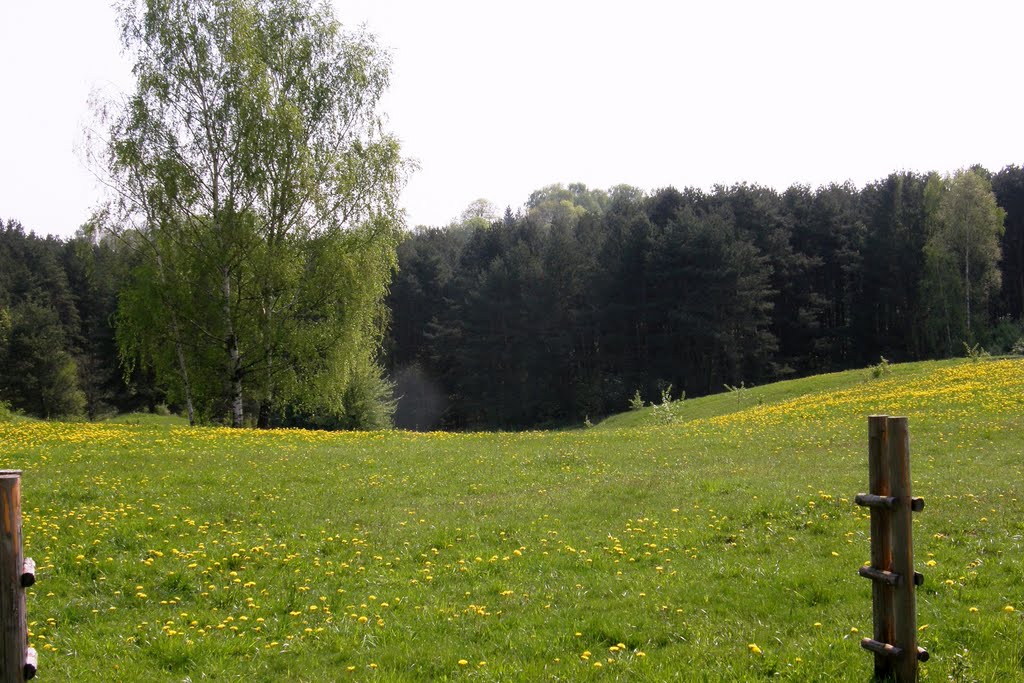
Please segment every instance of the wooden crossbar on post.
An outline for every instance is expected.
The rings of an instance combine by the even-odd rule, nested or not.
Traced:
[[[36,676],[37,655],[34,649],[28,647],[25,588],[33,584],[35,580],[35,566],[33,560],[23,558],[20,488],[21,470],[0,470],[0,563],[0,656],[0,683],[21,683]]]
[[[877,679],[893,678],[899,683],[916,683],[918,662],[928,660],[928,653],[916,644],[916,589],[923,581],[923,576],[913,570],[912,513],[924,509],[924,500],[912,497],[909,458],[909,434],[907,417],[869,416],[869,494],[857,494],[855,502],[870,509],[871,540],[870,566],[859,568],[859,575],[872,580],[873,638],[862,638],[861,647],[874,653],[874,674]]]

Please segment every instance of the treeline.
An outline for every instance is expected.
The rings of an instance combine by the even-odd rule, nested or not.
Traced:
[[[743,184],[706,191],[668,188],[649,194],[624,185],[605,192],[580,185],[552,186],[533,193],[522,212],[498,218],[485,202],[478,202],[457,222],[445,228],[420,228],[399,247],[399,268],[388,299],[392,313],[388,364],[397,383],[399,426],[414,428],[515,428],[576,423],[627,409],[637,392],[644,401],[701,395],[739,386],[878,363],[963,355],[966,347],[1008,353],[1024,334],[1024,170],[1012,165],[993,175],[979,167],[947,177],[898,172],[860,189],[847,184],[812,189],[795,185],[784,192]]]
[[[126,374],[121,369],[114,327],[119,293],[130,265],[110,241],[97,242],[81,234],[71,239],[41,238],[27,231],[16,220],[0,221],[0,403],[26,414],[46,418],[81,416],[97,418],[117,412],[155,409],[166,400],[162,392],[155,387],[152,377],[141,370]]]
[[[395,385],[397,426],[411,428],[514,428],[576,424],[626,409],[637,394],[646,402],[717,392],[723,388],[879,363],[963,355],[966,346],[998,353],[1022,350],[1024,307],[1024,170],[1012,165],[993,175],[980,168],[946,177],[901,172],[861,188],[837,184],[815,190],[797,185],[782,192],[751,185],[647,193],[624,185],[603,192],[578,185],[547,187],[532,194],[521,213],[499,215],[485,202],[475,202],[460,220],[445,228],[418,228],[398,246],[399,267],[388,296],[390,319],[382,361]],[[101,416],[136,410],[186,410],[179,390],[139,356],[123,322],[144,269],[138,253],[115,239],[81,231],[71,239],[40,238],[11,219],[0,223],[0,405],[39,417]],[[347,427],[363,425],[374,406],[359,407],[361,417],[309,419],[300,404],[281,404],[267,422],[272,425]],[[230,391],[211,382],[209,407],[199,421],[223,421]],[[346,410],[362,405],[346,395]],[[334,268],[353,270],[343,258]]]

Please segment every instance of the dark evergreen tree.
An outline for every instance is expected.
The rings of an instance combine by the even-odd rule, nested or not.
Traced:
[[[923,339],[919,289],[924,270],[924,246],[927,239],[925,196],[927,177],[911,173],[893,173],[884,180],[868,185],[861,193],[862,210],[867,230],[862,255],[862,289],[854,307],[855,336],[859,353],[856,363],[874,362],[882,355],[891,360],[908,360],[922,358],[925,354]]]
[[[994,318],[1005,317],[1019,321],[1024,317],[1024,169],[1011,164],[992,177],[992,187],[1000,207],[1006,211],[1005,230],[1001,242],[1001,256],[1002,284],[994,312]]]

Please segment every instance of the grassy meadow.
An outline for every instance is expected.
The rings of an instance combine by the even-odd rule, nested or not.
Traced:
[[[169,418],[80,423],[0,422],[0,466],[25,470],[22,486],[26,554],[37,559],[39,579],[27,598],[32,640],[40,655],[40,681],[601,681],[870,680],[872,657],[857,645],[871,630],[871,585],[855,573],[869,555],[868,513],[853,504],[854,494],[867,490],[867,415],[877,413],[909,416],[914,493],[927,501],[914,524],[916,565],[926,578],[918,594],[919,638],[933,658],[921,667],[924,681],[1024,681],[1024,359],[900,364],[878,378],[865,370],[798,380],[622,414],[588,429],[525,433],[423,434],[189,429]]]

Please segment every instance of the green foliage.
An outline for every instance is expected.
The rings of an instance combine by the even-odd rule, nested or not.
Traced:
[[[734,397],[737,403],[743,403],[747,397],[747,388],[744,381],[737,386],[726,384],[724,386],[727,391]]]
[[[342,413],[380,391],[359,385],[360,371],[379,350],[387,284],[396,265],[395,252],[401,219],[397,201],[405,170],[396,139],[384,133],[376,107],[389,79],[389,60],[369,35],[344,33],[327,5],[301,0],[207,2],[203,0],[150,1],[120,7],[123,45],[135,58],[136,91],[124,105],[111,105],[106,167],[116,191],[102,225],[137,256],[119,307],[118,341],[127,369],[138,363],[152,371],[174,401],[184,403],[190,419],[221,415],[238,427],[255,411],[262,427],[291,408],[307,414],[329,414],[343,423],[361,422],[368,409]]]
[[[661,390],[660,403],[652,405],[651,412],[656,422],[660,424],[670,424],[676,421],[680,416],[680,410],[685,399],[685,391],[682,392],[677,400],[672,399],[672,392],[673,386],[669,384]]]
[[[944,335],[948,354],[951,339],[965,337],[973,341],[987,324],[987,308],[990,298],[1000,288],[1001,274],[998,265],[1006,212],[998,206],[989,178],[980,170],[960,170],[940,185],[936,175],[931,178],[933,205],[928,241],[925,247],[927,270],[924,284],[932,307],[931,327]]]
[[[0,319],[3,328],[0,340],[0,399],[7,401],[13,408],[38,417],[49,418],[81,416],[85,409],[85,397],[79,386],[77,365],[73,357],[65,350],[67,346],[64,331],[54,309],[29,301],[25,301],[4,312]]]
[[[639,389],[637,389],[634,394],[631,398],[629,404],[630,410],[637,410],[641,409],[645,407],[645,403],[642,398]]]
[[[377,430],[392,428],[396,402],[393,397],[394,385],[384,378],[379,366],[368,364],[355,369],[354,375],[348,382],[342,397],[343,409],[339,423],[340,428],[359,430]]]
[[[491,201],[481,198],[473,201],[460,215],[458,221],[458,225],[470,230],[487,229],[496,221],[500,220],[500,215],[497,207]]]
[[[582,183],[574,183],[566,187],[561,184],[550,185],[532,193],[526,203],[528,219],[542,227],[557,225],[565,227],[575,225],[585,214],[600,215],[609,201],[607,193],[601,190],[590,190]]]
[[[48,418],[79,416],[100,402],[89,400],[83,388],[92,388],[104,369],[103,363],[97,360],[97,335],[90,324],[89,307],[95,304],[87,292],[77,291],[71,286],[75,280],[70,276],[83,264],[70,245],[53,239],[44,239],[28,233],[16,221],[0,222],[0,398],[13,409],[30,416]]]
[[[665,188],[649,193],[628,187],[611,188],[604,197],[583,187],[548,186],[532,194],[525,211],[479,230],[470,225],[418,230],[399,248],[401,268],[389,298],[394,317],[388,366],[398,371],[415,362],[443,396],[443,425],[457,429],[486,427],[517,428],[550,424],[578,424],[585,415],[606,415],[630,404],[630,388],[656,398],[658,379],[686,387],[693,397],[716,392],[742,378],[756,384],[816,372],[871,367],[881,357],[903,360],[958,356],[961,340],[982,344],[994,352],[1010,348],[1020,333],[1009,336],[1009,324],[1020,324],[1024,310],[1024,170],[1010,166],[992,177],[992,192],[986,190],[987,175],[974,168],[945,179],[937,174],[895,173],[860,188],[848,184],[776,190],[744,184],[705,190]],[[971,217],[980,234],[964,255],[960,215]],[[1005,209],[1005,232],[999,237],[998,207]]]
[[[1001,256],[999,265],[1002,275],[1002,286],[995,306],[997,313],[1019,321],[1024,319],[1024,168],[1014,165],[1009,165],[992,176],[992,188],[1000,207],[1006,211],[1006,217],[1004,223],[1005,230],[1001,242]]]
[[[877,364],[871,366],[871,377],[877,379],[885,377],[889,375],[891,371],[891,366],[888,360],[883,355]]]
[[[994,355],[1013,353],[1013,348],[1018,341],[1024,338],[1024,321],[1016,321],[1007,316],[1002,316],[988,332],[985,339],[985,345]]]
[[[990,357],[989,351],[981,347],[980,342],[970,346],[967,342],[963,342],[964,356],[974,362]]]

